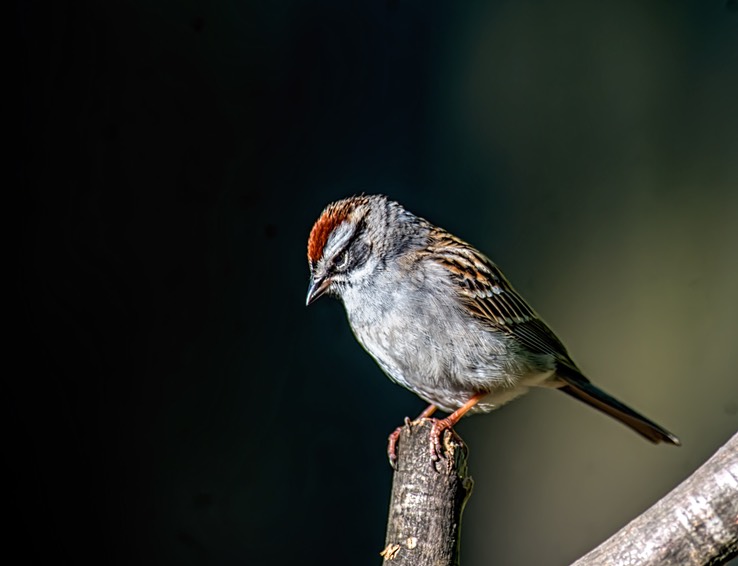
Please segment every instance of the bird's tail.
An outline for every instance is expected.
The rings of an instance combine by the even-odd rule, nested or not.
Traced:
[[[587,378],[570,368],[563,368],[557,372],[557,376],[565,383],[559,390],[599,410],[621,422],[652,442],[657,443],[663,442],[679,446],[681,442],[676,436],[657,424],[627,406],[592,384]]]

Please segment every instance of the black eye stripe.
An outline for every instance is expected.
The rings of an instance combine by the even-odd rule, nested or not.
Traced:
[[[350,237],[337,253],[334,254],[332,264],[334,267],[342,263],[343,255],[349,253],[349,250],[355,242],[364,232],[366,225],[366,221],[362,218],[358,223],[356,228]],[[356,260],[353,258],[349,255],[349,259]]]
[[[347,266],[347,262],[349,257],[348,250],[344,249],[336,255],[333,263],[335,267],[339,269],[343,269]]]

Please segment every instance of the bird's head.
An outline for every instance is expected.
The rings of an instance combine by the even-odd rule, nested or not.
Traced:
[[[324,210],[314,225],[309,236],[307,253],[311,278],[307,296],[306,305],[310,304],[325,294],[341,295],[346,288],[361,282],[376,267],[377,259],[373,234],[377,226],[377,218],[387,206],[389,202],[383,195],[360,195],[334,202]]]
[[[382,195],[359,195],[340,200],[328,205],[314,225],[309,236],[307,253],[311,277],[306,304],[310,304],[325,294],[332,294],[345,299],[344,291],[351,288],[358,289],[371,284],[374,278],[391,262],[395,261],[407,251],[424,245],[430,225],[424,220],[407,211],[399,204]]]

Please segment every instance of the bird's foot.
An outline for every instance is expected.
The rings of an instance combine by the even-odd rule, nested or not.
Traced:
[[[443,445],[443,439],[447,430],[452,435],[458,437],[452,427],[457,422],[445,417],[444,419],[432,419],[432,426],[430,434],[430,453],[431,459],[434,463],[444,458],[446,452]],[[462,441],[458,439],[460,443]]]
[[[389,461],[392,468],[395,469],[396,467],[397,457],[396,450],[400,435],[402,431],[403,427],[410,427],[411,423],[410,418],[405,416],[404,425],[398,427],[389,435],[388,442],[387,452]]]

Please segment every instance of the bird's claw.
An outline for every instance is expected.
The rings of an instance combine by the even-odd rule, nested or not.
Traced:
[[[454,434],[451,423],[446,419],[432,419],[433,421],[430,436],[430,455],[431,459],[434,463],[444,458],[444,450],[442,442],[442,438],[447,430]]]
[[[388,440],[388,445],[387,452],[389,461],[392,468],[395,469],[396,467],[397,457],[396,450],[400,435],[402,431],[403,427],[410,427],[411,423],[410,419],[406,416],[404,420],[404,425],[398,427],[389,435]]]
[[[454,424],[447,419],[428,419],[432,421],[432,426],[429,440],[430,456],[433,464],[445,458],[445,450],[443,441],[446,431],[455,436],[452,426]],[[406,416],[403,425],[398,427],[389,435],[387,452],[389,461],[392,468],[396,470],[397,456],[397,447],[401,433],[404,427],[408,427],[419,421],[412,421]]]

